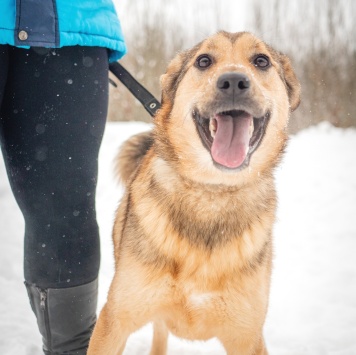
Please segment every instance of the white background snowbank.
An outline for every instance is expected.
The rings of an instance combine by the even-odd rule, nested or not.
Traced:
[[[265,337],[271,355],[356,355],[356,133],[354,129],[340,130],[323,123],[318,126],[307,129],[291,139],[285,159],[276,172],[279,197],[278,220],[275,227],[275,259],[269,312],[265,328]],[[10,191],[3,164],[0,158],[0,335],[0,355],[41,355],[40,339],[23,284],[22,262],[23,252],[23,220]],[[150,128],[144,123],[109,123],[107,128],[100,156],[100,172],[97,203],[102,242],[102,264],[100,278],[100,308],[104,303],[113,272],[111,229],[114,211],[122,192],[112,178],[112,160],[121,142],[132,134]],[[170,336],[169,355],[225,354],[220,344],[214,340],[204,343],[183,341]],[[151,329],[148,325],[129,339],[126,355],[147,355],[151,340]]]

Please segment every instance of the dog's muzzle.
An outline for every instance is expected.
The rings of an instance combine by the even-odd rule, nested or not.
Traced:
[[[250,97],[250,91],[251,83],[247,75],[235,72],[229,72],[221,75],[216,82],[217,92],[218,98],[209,111],[209,114],[200,114],[196,108],[193,112],[193,117],[196,123],[197,129],[204,146],[208,149],[215,164],[219,167],[231,169],[241,169],[248,166],[252,153],[257,149],[263,138],[271,112],[268,111],[260,116],[256,116],[261,110],[256,108],[254,102]]]

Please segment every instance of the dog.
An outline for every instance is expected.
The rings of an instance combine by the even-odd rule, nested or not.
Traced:
[[[118,208],[113,230],[115,250],[115,274],[108,294],[107,301],[100,314],[89,345],[88,355],[122,354],[128,335],[149,322],[154,322],[154,333],[151,354],[166,354],[168,332],[189,340],[205,340],[217,336],[228,354],[251,355],[268,354],[262,332],[268,305],[272,260],[272,231],[275,218],[276,200],[273,172],[281,157],[288,139],[287,128],[290,113],[298,107],[300,100],[300,86],[288,57],[272,48],[249,32],[231,33],[221,31],[206,39],[191,49],[180,53],[171,61],[165,74],[161,77],[162,95],[162,106],[155,117],[153,130],[134,136],[123,145],[118,160],[120,175],[126,187],[126,192]]]

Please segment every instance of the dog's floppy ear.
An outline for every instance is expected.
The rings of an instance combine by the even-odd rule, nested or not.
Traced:
[[[289,100],[291,111],[294,111],[298,107],[300,103],[301,87],[299,82],[292,67],[290,59],[285,55],[279,52],[279,61],[282,67],[284,80],[287,87],[287,89]]]
[[[178,86],[180,74],[181,74],[181,70],[184,60],[184,53],[180,53],[172,60],[168,66],[166,73],[160,77],[160,82],[162,90],[162,100],[161,98],[162,103],[169,101],[173,101],[174,96]]]
[[[166,73],[162,75],[160,79],[162,91],[162,103],[169,101],[173,103],[175,95],[179,84],[183,78],[189,68],[188,64],[193,57],[194,57],[201,46],[202,42],[196,45],[196,46],[189,50],[183,51],[176,55],[174,59],[169,63]]]

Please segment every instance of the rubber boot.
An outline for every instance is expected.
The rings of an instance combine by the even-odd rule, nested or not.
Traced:
[[[53,289],[54,288],[43,289],[25,282],[32,309],[36,316],[39,329],[43,339],[43,350],[46,355],[86,355],[90,337],[96,321],[96,314],[98,287],[97,279],[92,282],[87,284],[69,288]]]

